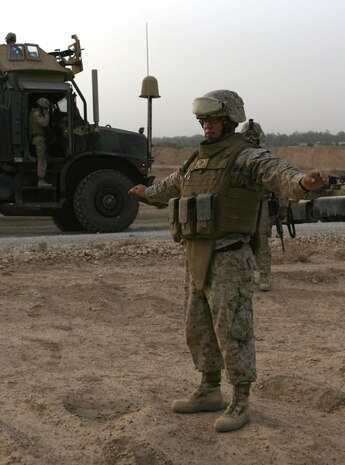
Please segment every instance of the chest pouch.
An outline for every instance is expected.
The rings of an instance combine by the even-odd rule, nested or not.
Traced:
[[[181,240],[181,226],[179,220],[179,202],[180,198],[176,197],[177,198],[171,198],[169,201],[168,207],[169,211],[169,218],[170,230],[174,241],[176,242],[180,242]]]
[[[215,208],[216,194],[199,194],[196,199],[197,209],[196,207],[197,213],[196,232],[199,234],[209,235],[214,233],[216,225],[215,216]]]
[[[179,199],[179,222],[181,226],[181,232],[183,237],[187,237],[194,236],[196,232],[196,197],[184,197]]]

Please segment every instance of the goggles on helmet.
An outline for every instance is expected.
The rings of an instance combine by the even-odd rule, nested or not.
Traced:
[[[217,114],[222,115],[220,114],[226,115],[226,103],[214,98],[206,97],[199,97],[194,100],[192,107],[192,112],[198,117]]]

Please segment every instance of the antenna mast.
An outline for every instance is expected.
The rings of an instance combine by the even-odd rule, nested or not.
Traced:
[[[149,75],[149,59],[148,36],[148,25],[146,22],[146,44],[147,66],[147,75],[144,79],[142,83],[142,87],[140,97],[143,98],[147,98],[148,102],[147,123],[147,129],[148,149],[149,155],[151,158],[152,142],[152,98],[160,98],[157,79],[154,77]]]
[[[148,23],[146,23],[146,48],[147,64],[147,75],[149,75],[149,53],[148,36]]]

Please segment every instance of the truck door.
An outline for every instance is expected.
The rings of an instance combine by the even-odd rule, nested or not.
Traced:
[[[10,115],[9,110],[5,105],[0,104],[0,161],[12,161],[13,157],[12,155],[11,138]]]

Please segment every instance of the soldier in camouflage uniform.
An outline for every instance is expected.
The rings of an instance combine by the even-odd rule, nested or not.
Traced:
[[[258,229],[259,235],[259,245],[255,255],[256,263],[256,267],[259,272],[259,283],[258,281],[259,290],[264,291],[269,291],[271,287],[270,279],[272,254],[269,239],[272,234],[272,219],[269,214],[269,210],[268,205],[270,193],[267,193],[267,197],[262,200],[261,210]],[[243,125],[241,132],[247,141],[258,147],[265,148],[265,135],[259,123],[255,122],[251,119]]]
[[[49,111],[50,103],[48,99],[41,97],[36,102],[37,106],[32,109],[30,115],[30,139],[32,144],[36,147],[37,167],[38,187],[50,187],[51,185],[45,179],[47,164],[47,145],[46,140],[47,136],[46,132],[49,125]]]
[[[187,399],[175,400],[171,406],[175,413],[190,413],[223,410],[225,406],[220,388],[221,372],[223,368],[229,381],[233,386],[233,400],[223,415],[216,420],[215,429],[220,432],[236,430],[249,421],[249,395],[251,383],[256,380],[256,367],[252,304],[255,261],[251,246],[251,238],[255,233],[262,196],[268,191],[279,193],[284,197],[299,198],[308,190],[315,190],[328,183],[327,175],[320,170],[314,169],[305,174],[284,160],[272,156],[266,149],[256,148],[235,131],[238,124],[246,119],[242,100],[237,93],[226,90],[217,90],[195,99],[193,105],[193,111],[203,128],[205,139],[187,163],[177,171],[155,185],[148,187],[141,185],[134,186],[128,193],[156,202],[169,202],[169,218],[174,240],[185,240],[187,261],[185,325],[187,341],[196,369],[202,373],[201,385]]]

